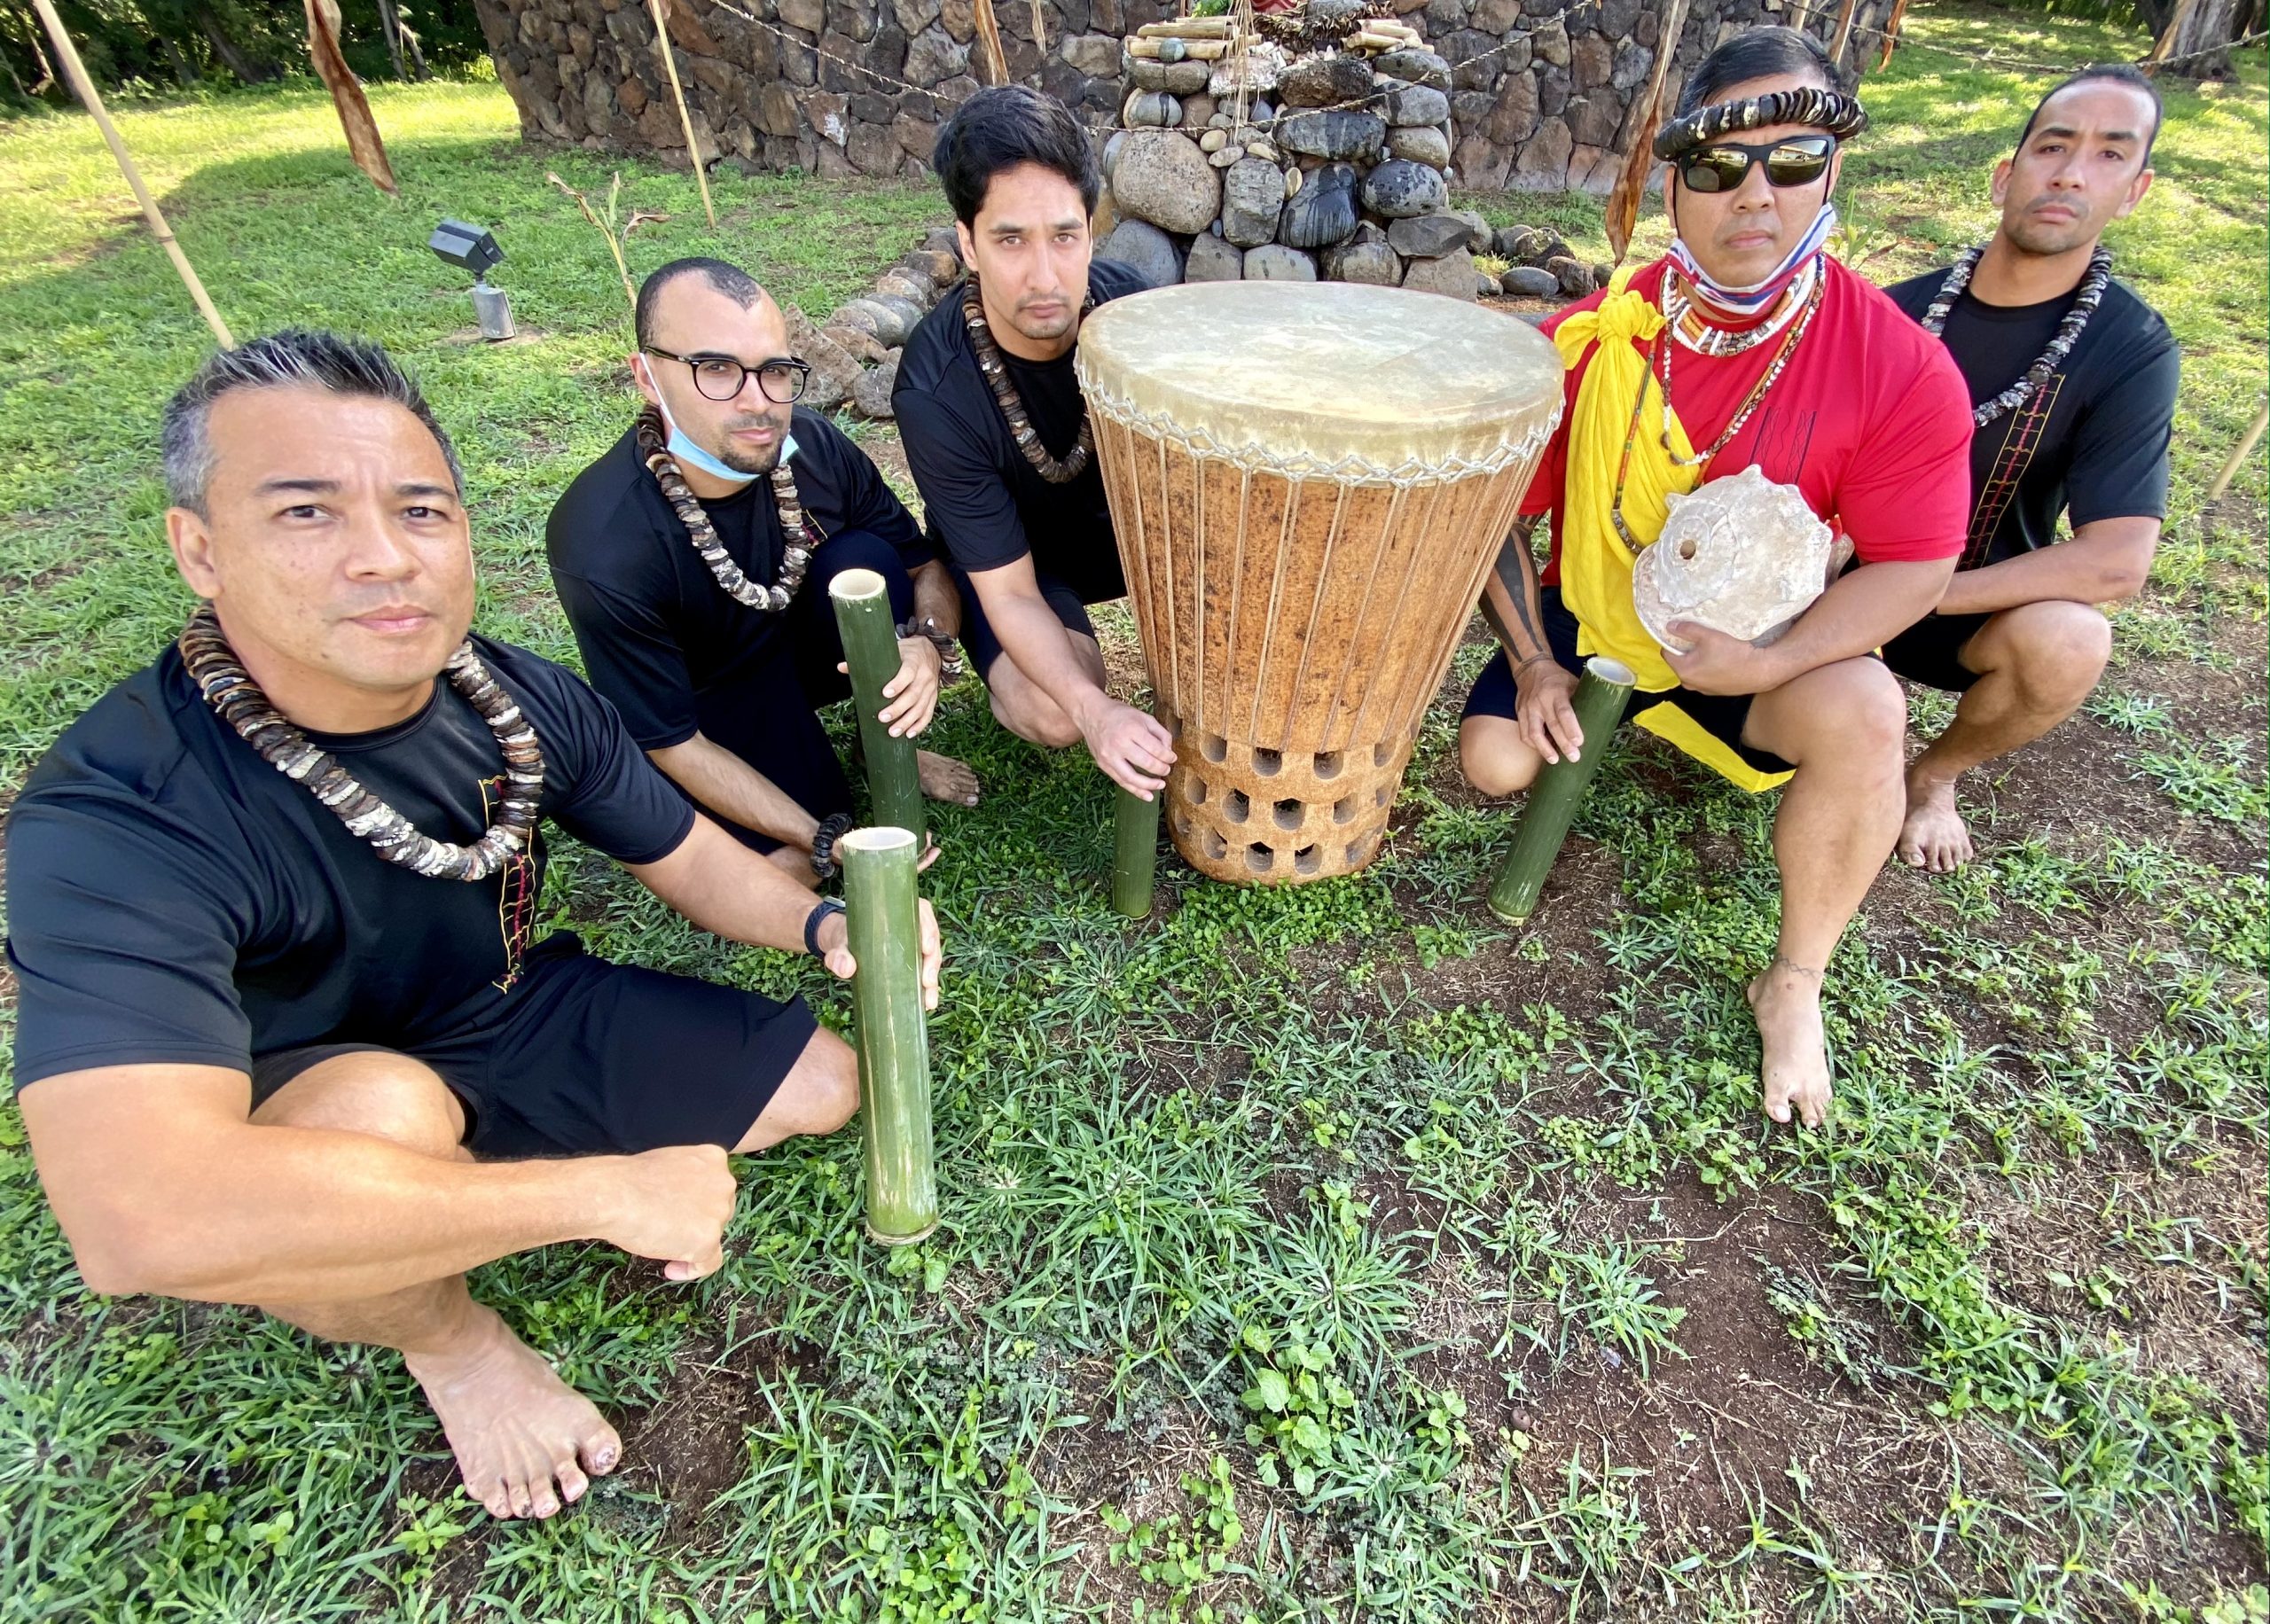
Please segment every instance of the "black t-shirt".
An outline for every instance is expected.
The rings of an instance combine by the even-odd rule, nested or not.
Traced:
[[[785,650],[784,615],[743,605],[721,588],[639,457],[632,431],[570,484],[549,517],[546,542],[551,570],[593,686],[614,705],[641,749],[664,749],[701,732],[732,749],[733,715],[743,707],[779,699],[751,687]],[[935,558],[922,531],[868,457],[825,417],[801,408],[792,414],[792,467],[809,534],[818,547],[831,535],[862,529],[891,544],[910,570]],[[726,498],[702,504],[728,554],[751,580],[769,585],[778,582],[784,543],[771,480],[761,477]]]
[[[303,786],[276,770],[208,707],[173,650],[110,691],[66,731],[32,774],[7,823],[8,956],[20,983],[15,1084],[102,1066],[175,1063],[248,1068],[254,1056],[326,1041],[409,1045],[481,1027],[500,1011],[533,933],[544,867],[542,841],[478,884],[430,878],[385,862]],[[634,746],[611,707],[570,673],[524,651],[475,637],[478,652],[536,730],[544,766],[541,813],[610,856],[635,864],[674,851],[693,826],[693,811]],[[498,799],[505,762],[488,723],[443,680],[413,719],[350,738],[311,735],[368,788],[429,836],[467,845],[485,831]]]
[[[2164,517],[2169,474],[2168,456],[2180,353],[2163,318],[2115,279],[2059,371],[2027,402],[1975,432],[1972,445],[1972,519],[1961,568],[1978,567],[2055,543],[2061,511],[2073,528],[2111,517]],[[1943,337],[1969,386],[1973,406],[1983,403],[2020,379],[2047,348],[2076,295],[2023,307],[1986,306],[1966,291],[1950,312]],[[1944,285],[1945,271],[1937,269],[1885,290],[1903,310],[1919,321]]]
[[[926,523],[952,561],[966,572],[982,572],[1031,556],[1037,574],[1065,584],[1091,604],[1122,596],[1125,589],[1100,471],[1093,461],[1077,478],[1059,486],[1044,480],[1019,448],[979,367],[963,316],[959,285],[945,293],[904,346],[892,402],[911,469],[924,500]],[[1003,351],[1004,363],[1045,449],[1061,458],[1075,446],[1085,410],[1073,370],[1076,347],[1053,361],[1032,364]],[[1098,304],[1147,288],[1141,275],[1116,261],[1092,260],[1088,289]]]

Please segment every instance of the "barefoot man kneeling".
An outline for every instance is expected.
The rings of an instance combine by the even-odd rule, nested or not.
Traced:
[[[1955,263],[1889,289],[1892,301],[1943,339],[1968,380],[1976,426],[1970,460],[1974,506],[1961,565],[1936,613],[1884,646],[1885,661],[1901,676],[1961,695],[1953,723],[1911,763],[1899,854],[1912,866],[1945,873],[1970,860],[1974,847],[1954,800],[1959,775],[2043,736],[2087,699],[2110,655],[2110,627],[2096,605],[2133,597],[2147,581],[2165,510],[2180,350],[2164,320],[2111,275],[2102,230],[2133,210],[2149,188],[2161,104],[2150,81],[2131,66],[2090,68],[2056,86],[2039,104],[1992,183],[2002,215],[1994,237]],[[2072,529],[2068,541],[2056,535],[2061,510]]]
[[[15,1085],[43,1183],[91,1290],[251,1304],[324,1338],[398,1348],[439,1417],[469,1489],[497,1517],[552,1516],[621,1459],[616,1432],[466,1288],[466,1269],[557,1241],[604,1240],[691,1280],[716,1269],[736,1191],[725,1156],[841,1127],[858,1107],[855,1058],[803,1005],[589,957],[566,933],[530,944],[542,896],[544,817],[617,860],[689,920],[732,940],[821,954],[839,976],[852,971],[840,914],[693,809],[636,747],[612,709],[571,674],[519,649],[468,634],[475,587],[458,461],[417,390],[380,349],[321,333],[284,332],[214,357],[168,406],[164,434],[170,548],[201,604],[176,644],[99,700],[56,743],[17,800],[7,831],[10,959],[20,986]],[[935,1000],[936,935],[925,909],[925,994]]]
[[[1485,794],[1504,795],[1529,785],[1544,762],[1608,742],[1582,737],[1569,703],[1581,655],[1605,652],[1635,671],[1634,721],[1747,789],[1788,783],[1773,831],[1784,896],[1775,957],[1749,989],[1762,1042],[1763,1105],[1774,1120],[1820,1124],[1831,1094],[1819,999],[1829,956],[1892,847],[1900,824],[1905,704],[1898,683],[1870,651],[1928,612],[1944,590],[1963,535],[1969,422],[1960,373],[1885,297],[1825,254],[1842,143],[1866,122],[1819,43],[1786,27],[1736,35],[1696,66],[1656,151],[1671,162],[1664,195],[1676,238],[1671,253],[1546,324],[1564,359],[1566,413],[1523,506],[1533,516],[1553,511],[1553,561],[1540,582],[1524,522],[1505,548],[1483,604],[1506,648],[1477,680],[1460,729],[1463,771]],[[1851,536],[1862,565],[1829,587],[1779,640],[1761,648],[1691,623],[1671,625],[1687,652],[1661,650],[1635,613],[1632,582],[1635,556],[1661,532],[1668,496],[1752,467],[1798,491],[1812,511]]]

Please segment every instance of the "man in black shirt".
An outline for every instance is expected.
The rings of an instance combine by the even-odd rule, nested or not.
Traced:
[[[618,1434],[466,1289],[464,1271],[510,1253],[564,1240],[605,1240],[690,1280],[716,1269],[735,1192],[725,1155],[841,1127],[857,1107],[855,1058],[802,1004],[588,957],[567,933],[534,941],[545,862],[537,821],[550,816],[703,927],[739,941],[824,954],[835,974],[850,973],[841,918],[677,796],[630,739],[611,707],[568,671],[468,631],[474,581],[457,459],[416,389],[377,347],[288,332],[213,357],[166,410],[167,531],[179,573],[205,602],[174,646],[69,727],[27,781],[7,824],[9,958],[19,985],[14,1084],[43,1185],[91,1290],[252,1304],[325,1338],[398,1348],[441,1420],[469,1489],[497,1517],[551,1516],[620,1460]],[[925,914],[926,978],[935,996],[935,927]]]
[[[1126,266],[1092,259],[1089,223],[1100,187],[1089,138],[1061,101],[1024,86],[980,90],[942,128],[933,159],[956,215],[968,283],[943,296],[905,345],[894,390],[894,410],[931,532],[944,546],[963,587],[964,644],[989,688],[994,716],[1022,738],[1053,748],[1083,740],[1107,775],[1147,800],[1162,787],[1174,757],[1167,730],[1151,716],[1108,695],[1102,659],[1084,606],[1126,592],[1100,471],[1095,466],[1073,362],[1084,307],[1142,290],[1144,281]],[[998,356],[998,389],[980,363]]]
[[[888,582],[903,660],[881,715],[895,734],[920,736],[935,709],[944,648],[960,622],[955,588],[915,522],[870,460],[822,415],[793,407],[807,370],[791,355],[781,310],[748,273],[717,260],[686,258],[659,268],[642,285],[636,305],[638,351],[630,363],[647,410],[560,499],[546,527],[550,568],[594,687],[620,711],[634,739],[690,799],[808,885],[826,871],[834,832],[849,824],[852,790],[815,709],[849,693],[827,583],[846,569],[871,568]],[[962,763],[918,751],[922,785],[934,797],[975,805],[977,780]]]
[[[1942,873],[1961,866],[1974,853],[1953,794],[1959,775],[2045,734],[2087,699],[2110,658],[2110,625],[2095,605],[2132,597],[2147,581],[2165,510],[2171,428],[2180,354],[2163,319],[2110,275],[2098,240],[2107,224],[2129,214],[2149,189],[2161,108],[2149,80],[2128,67],[2084,71],[2045,96],[1992,181],[2002,219],[1993,238],[1948,271],[1934,271],[1889,289],[1891,299],[1945,340],[1969,384],[1977,423],[1972,447],[1973,515],[1961,566],[1936,613],[1884,646],[1886,661],[1904,677],[1962,694],[1953,724],[1911,763],[1899,854],[1911,865]],[[2069,541],[2055,535],[2061,511],[2072,528]]]

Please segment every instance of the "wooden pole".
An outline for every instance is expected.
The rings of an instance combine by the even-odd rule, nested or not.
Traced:
[[[165,250],[194,302],[223,348],[235,348],[233,337],[182,249],[133,161],[89,76],[71,39],[50,0],[33,0],[33,4],[53,43],[73,90],[96,122],[160,244]]]
[[[2220,498],[2256,447],[2270,422],[2270,402],[2266,402],[2257,413],[2241,442],[2227,460],[2205,493],[2202,506],[2211,504]]]
[[[1146,919],[1151,912],[1155,877],[1161,796],[1157,792],[1147,800],[1115,785],[1115,863],[1113,882],[1114,910],[1128,918]]]
[[[1832,61],[1842,67],[1852,27],[1858,0],[1843,0],[1837,19],[1834,38],[1829,52]]]
[[[848,944],[857,964],[853,982],[854,1027],[861,1093],[868,1235],[883,1245],[908,1245],[928,1237],[938,1222],[928,1058],[920,971],[920,941],[917,888],[918,836],[900,828],[870,828],[849,831],[836,843],[844,871]]]
[[[1883,28],[1881,52],[1876,67],[1881,70],[1890,63],[1898,43],[1908,0],[1898,0]]]
[[[1633,674],[1618,661],[1596,656],[1588,661],[1572,703],[1584,739],[1580,754],[1544,767],[1530,790],[1512,847],[1489,894],[1489,906],[1499,918],[1515,925],[1524,924],[1535,910],[1542,887],[1589,785],[1608,754],[1608,746],[1634,686]]]
[[[913,739],[906,736],[894,738],[879,716],[888,703],[881,691],[900,670],[901,660],[886,582],[879,573],[865,569],[846,569],[830,582],[829,591],[851,681],[866,763],[875,824],[908,830],[920,841],[926,832],[926,815]]]
[[[706,176],[706,171],[688,105],[676,66],[664,15],[663,0],[648,0],[657,33],[657,42],[679,114],[708,225],[714,231],[717,223]]]

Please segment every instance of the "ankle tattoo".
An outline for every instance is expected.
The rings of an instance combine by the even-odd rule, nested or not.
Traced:
[[[1768,967],[1768,973],[1777,971],[1784,971],[1816,978],[1821,977],[1824,972],[1821,968],[1802,965],[1782,954],[1776,952]]]

